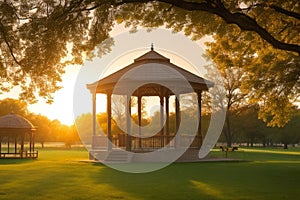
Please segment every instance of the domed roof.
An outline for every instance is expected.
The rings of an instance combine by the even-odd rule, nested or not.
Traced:
[[[191,92],[190,90],[191,86],[195,91],[207,90],[215,84],[170,62],[170,59],[164,56],[153,50],[151,46],[151,50],[139,57],[133,60],[134,62],[118,71],[91,84],[87,84],[87,87],[91,92],[104,93],[114,92],[114,94],[127,94],[126,92],[132,87],[139,85],[141,85],[140,90],[145,92],[141,95],[150,96],[156,96],[157,94],[156,89],[150,91],[150,90],[146,83],[152,83],[152,84],[147,84],[153,86],[153,82],[154,83],[160,83],[160,85],[175,85],[175,87],[181,89],[180,93],[182,94]],[[172,96],[173,92],[169,90],[165,92]],[[119,89],[117,91],[115,86],[118,84]],[[184,85],[190,87],[182,87],[183,83]],[[187,81],[190,85],[186,85]],[[121,83],[120,79],[124,82]]]
[[[170,62],[170,59],[167,58],[158,53],[152,49],[152,50],[139,57],[135,59],[134,58],[134,62],[136,62],[146,60],[161,60],[163,61]]]
[[[34,125],[29,121],[23,117],[14,113],[10,113],[10,114],[3,116],[0,117],[0,129],[6,129],[10,128],[21,129],[35,129]]]

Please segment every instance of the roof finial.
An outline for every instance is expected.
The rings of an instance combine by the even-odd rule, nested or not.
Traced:
[[[151,51],[154,51],[154,47],[152,42],[151,45]]]
[[[11,112],[10,110],[10,114],[14,114],[14,109],[12,105],[10,107]]]

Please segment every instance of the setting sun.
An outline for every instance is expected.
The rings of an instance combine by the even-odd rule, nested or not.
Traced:
[[[187,58],[182,57],[183,54],[167,48],[168,45],[164,44],[159,39],[154,32],[146,33],[138,33],[134,33],[142,36],[141,37],[146,35],[145,41],[138,41],[139,48],[129,49],[125,50],[124,53],[112,58],[103,67],[101,60],[103,58],[96,58],[92,61],[86,61],[83,66],[66,66],[65,73],[62,77],[62,83],[60,84],[63,88],[54,93],[54,102],[51,104],[46,104],[44,100],[40,98],[38,99],[38,103],[28,106],[29,110],[35,113],[45,115],[51,120],[58,119],[63,123],[69,125],[74,123],[73,95],[75,87],[75,82],[77,81],[78,75],[83,69],[88,69],[93,70],[101,67],[105,69],[103,74],[93,74],[93,77],[90,76],[86,77],[85,83],[82,84],[83,90],[82,97],[87,98],[89,102],[91,98],[88,90],[86,88],[86,84],[91,83],[97,80],[101,77],[104,77],[120,69],[133,62],[133,59],[148,51],[152,42],[154,43],[154,47],[157,51],[170,58],[173,63],[184,67],[188,70],[194,73],[203,75],[205,71],[200,71],[194,67],[195,60],[191,60],[187,61]],[[106,99],[105,95],[97,95],[97,112],[106,112]],[[177,36],[170,32],[165,34],[180,40],[184,43],[190,39],[185,39],[183,35]],[[85,107],[80,113],[91,112],[91,105],[81,105]],[[16,98],[18,93],[16,89],[6,96],[11,96]],[[127,29],[121,29],[119,25],[116,29],[121,35]],[[117,40],[114,48],[118,48],[122,43]],[[149,101],[150,111],[152,106],[156,107],[156,104]],[[197,43],[202,46],[207,39],[204,39]],[[114,29],[113,34],[118,35]],[[6,97],[2,94],[2,98]],[[206,61],[202,60],[203,64]],[[184,49],[180,51],[184,51]]]

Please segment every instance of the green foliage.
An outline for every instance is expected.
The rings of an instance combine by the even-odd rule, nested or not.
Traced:
[[[93,121],[91,112],[86,114],[82,114],[81,116],[77,117],[75,122],[76,126],[76,129],[82,141],[83,142],[91,144],[93,131],[92,129],[93,127],[92,123]]]
[[[236,111],[236,112],[232,117],[233,141],[237,143],[246,143],[249,145],[253,146],[253,144],[261,144],[264,146],[271,146],[279,144],[284,146],[286,149],[288,144],[294,145],[300,143],[300,134],[299,129],[300,119],[299,117],[300,113],[300,109],[294,111],[290,121],[283,127],[268,127],[262,120],[258,119],[259,110],[259,106],[251,105],[253,106],[247,106],[243,107]]]
[[[247,143],[248,147],[249,145],[253,146],[254,143],[263,143],[263,145],[267,145],[265,143],[268,138],[270,140],[269,135],[270,131],[268,131],[269,129],[263,121],[258,119],[258,111],[259,107],[254,105],[250,105],[252,106],[246,106],[242,107],[233,114],[232,121],[232,125],[234,134],[233,137],[234,141],[243,143]],[[272,137],[271,133],[270,137]]]
[[[284,148],[287,148],[287,145],[290,144],[295,145],[293,144],[298,144],[300,141],[300,131],[299,133],[300,127],[300,114],[299,109],[296,114],[294,114],[290,121],[284,127],[280,128],[276,128],[272,129],[272,131],[274,135],[274,140],[283,144],[284,144]]]
[[[171,29],[175,32],[183,31],[187,35],[194,39],[198,39],[206,35],[213,35],[214,41],[210,43],[208,53],[216,64],[224,77],[236,74],[240,74],[240,78],[236,85],[227,82],[228,93],[226,98],[233,98],[240,99],[244,94],[248,94],[251,103],[259,103],[260,107],[259,118],[264,120],[270,126],[283,126],[288,122],[291,117],[291,112],[294,102],[298,101],[300,68],[299,67],[299,55],[290,51],[285,51],[274,49],[278,47],[272,41],[277,40],[291,44],[299,44],[300,41],[298,24],[299,20],[299,8],[296,1],[273,1],[269,2],[263,1],[246,1],[242,3],[238,1],[228,1],[224,2],[218,1],[196,1],[194,6],[183,5],[184,1],[176,1],[174,7],[171,2],[167,1],[169,4],[161,3],[157,2],[150,5],[136,5],[126,4],[121,7],[128,11],[132,8],[137,9],[137,12],[126,12],[122,13],[118,16],[119,22],[125,22],[134,29],[139,25],[154,28],[152,27],[164,26]],[[205,12],[198,11],[211,3],[214,8],[220,7],[224,14],[236,14],[236,19],[244,19],[248,17],[253,18],[249,21],[249,26],[237,23],[238,26],[230,24],[235,24],[235,19],[229,19],[221,14],[219,15],[217,10]],[[257,25],[262,27],[263,34],[271,34],[275,39],[271,41],[262,39],[266,39],[254,28],[252,33],[240,29],[250,30]],[[238,91],[242,90],[241,95],[233,95],[231,89]],[[233,71],[240,71],[240,73],[233,73]],[[165,19],[163,24],[160,19]],[[197,9],[197,5],[202,8]],[[252,24],[253,20],[257,22]],[[156,15],[152,14],[156,11]]]
[[[102,132],[105,134],[107,134],[107,113],[101,113],[96,115],[98,116],[97,117],[98,123]],[[114,119],[112,119],[111,126],[111,131],[112,135],[117,135],[123,133],[123,130],[119,127]]]
[[[51,141],[55,141],[56,139],[56,135],[55,134],[51,134],[51,130],[52,126],[51,125],[51,120],[50,120],[46,117],[45,116],[33,114],[32,113],[25,117],[36,127],[36,131],[34,132],[35,136],[35,142],[39,142],[43,144],[44,142]]]
[[[261,105],[259,116],[271,126],[282,126],[287,123],[290,118],[290,110],[299,93],[299,55],[300,51],[299,22],[299,5],[297,0],[281,1],[264,1],[258,0],[236,1],[212,1],[208,0],[190,1],[178,0],[148,1],[136,1],[128,0],[118,1],[112,0],[106,1],[84,0],[78,1],[74,0],[56,1],[43,0],[29,1],[16,1],[9,0],[0,2],[0,53],[0,90],[6,92],[16,85],[21,86],[22,92],[20,97],[29,102],[35,102],[37,96],[44,97],[50,104],[53,100],[51,95],[60,88],[59,84],[66,65],[73,64],[82,64],[84,59],[92,59],[95,55],[100,56],[110,51],[113,41],[109,40],[109,33],[115,23],[123,23],[134,32],[140,26],[150,29],[163,26],[176,32],[182,32],[196,40],[206,35],[214,36],[214,41],[210,45],[210,54],[217,65],[226,67],[237,66],[242,67],[246,77],[242,87],[245,92],[249,94],[250,100]]]
[[[299,101],[297,98],[300,91],[299,78],[300,73],[299,68],[299,56],[292,53],[274,49],[268,44],[256,35],[254,33],[242,32],[236,28],[230,29],[229,26],[226,30],[226,35],[218,35],[214,36],[215,41],[209,44],[210,48],[208,53],[219,68],[223,68],[238,67],[242,69],[244,73],[242,77],[241,86],[239,87],[243,93],[247,94],[250,103],[259,103],[260,109],[258,117],[268,124],[270,126],[283,126],[290,120],[294,102]]]
[[[92,57],[94,48],[100,45],[101,42],[108,38],[108,33],[111,29],[113,21],[109,16],[109,6],[102,5],[92,13],[95,18],[91,19],[91,12],[81,2],[73,1],[46,1],[42,0],[37,2],[29,1],[19,1],[21,2],[6,1],[0,3],[1,22],[0,26],[1,58],[1,64],[0,85],[2,90],[7,90],[16,85],[20,85],[22,90],[21,98],[29,102],[35,102],[38,95],[47,99],[49,103],[53,102],[51,94],[60,88],[59,83],[64,72],[64,67],[69,64],[82,64],[84,52],[87,57]],[[70,49],[68,49],[68,44],[72,44]],[[70,53],[72,57],[67,57]],[[90,2],[84,2],[85,5]]]
[[[225,110],[226,112],[224,129],[223,130],[226,140],[227,146],[231,148],[232,142],[232,137],[233,135],[231,118],[241,106],[247,104],[247,94],[242,92],[240,88],[244,77],[244,72],[242,68],[241,64],[237,63],[230,59],[232,53],[226,54],[220,54],[213,51],[209,51],[209,52],[213,59],[217,60],[219,64],[215,67],[211,65],[206,66],[207,71],[206,78],[207,78],[215,83],[214,87],[209,90],[209,93],[204,93],[204,104],[210,108],[210,112],[214,112],[218,110]],[[226,42],[223,43],[226,45]]]
[[[0,116],[6,115],[12,112],[20,115],[23,116],[27,115],[29,112],[27,108],[27,103],[23,101],[18,100],[9,98],[5,98],[7,99],[0,100]]]

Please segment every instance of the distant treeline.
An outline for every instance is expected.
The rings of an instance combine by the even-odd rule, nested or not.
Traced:
[[[288,145],[300,144],[300,110],[296,109],[291,120],[285,126],[280,128],[276,127],[268,127],[262,120],[258,119],[258,107],[254,105],[252,106],[244,106],[230,113],[231,115],[232,143],[245,144],[252,146],[259,143],[263,146],[274,146],[279,144],[287,148]],[[81,143],[81,139],[86,140],[92,136],[92,113],[83,114],[76,119],[76,125],[68,126],[63,124],[58,120],[50,120],[45,116],[35,114],[28,111],[26,103],[15,99],[8,99],[0,100],[0,116],[6,115],[12,111],[28,119],[31,123],[37,127],[35,134],[35,141],[39,143],[50,142],[64,142],[68,148],[72,145]],[[158,132],[160,123],[159,122],[160,116],[159,112],[155,112],[151,117],[143,113],[142,120],[143,131],[148,132]],[[123,133],[126,128],[126,118],[124,114],[118,116],[113,114],[112,125],[112,135],[116,136]],[[182,117],[190,121],[191,125],[182,130],[188,134],[196,124],[195,122],[197,117],[193,111],[196,108],[190,107],[185,107],[185,112],[182,112]],[[97,118],[99,129],[106,133],[107,127],[107,117],[106,113],[97,113]],[[207,130],[210,122],[210,112],[202,113],[202,135],[205,136]],[[175,113],[171,112],[170,115],[169,125],[171,134],[175,133]],[[225,131],[224,130],[218,142],[226,143]],[[133,113],[132,118],[135,123],[138,124],[138,117],[136,113]],[[133,126],[132,131],[137,131]],[[223,129],[226,130],[226,124]]]
[[[64,142],[67,148],[72,146],[70,145],[80,142],[76,129],[74,125],[70,126],[63,124],[58,120],[51,120],[46,117],[42,115],[29,112],[27,107],[27,103],[23,101],[18,100],[9,98],[5,98],[7,99],[0,100],[0,116],[6,115],[12,112],[18,114],[27,119],[37,128],[35,132],[35,143],[41,143],[43,147],[44,142]]]

